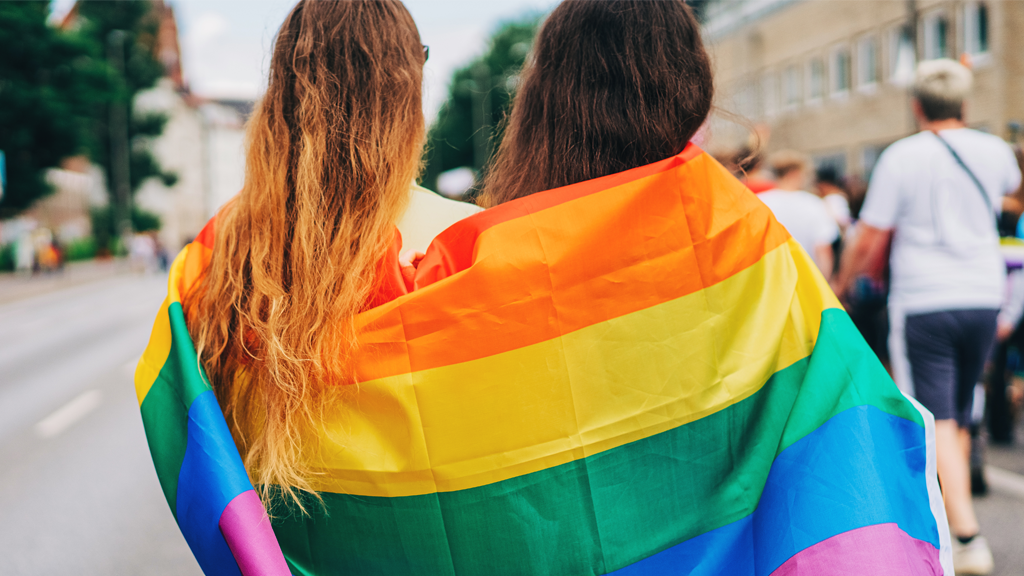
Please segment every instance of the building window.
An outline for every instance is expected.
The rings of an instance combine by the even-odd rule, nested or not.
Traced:
[[[875,36],[869,36],[861,39],[858,43],[857,54],[858,86],[863,88],[875,86],[879,80],[878,61],[878,53],[877,40]]]
[[[777,113],[779,108],[778,76],[773,72],[768,72],[763,76],[761,85],[762,91],[762,100],[764,108],[764,115],[771,116]]]
[[[900,85],[909,84],[912,80],[916,65],[914,48],[907,28],[901,26],[891,30],[889,34],[888,47],[888,78],[890,82]]]
[[[807,80],[807,97],[809,101],[818,101],[824,96],[825,80],[824,62],[819,58],[812,58],[808,65]]]
[[[783,74],[783,101],[786,108],[793,108],[797,107],[800,101],[800,74],[797,66],[793,65],[787,68]]]
[[[848,92],[850,87],[850,53],[848,48],[841,47],[834,50],[831,55],[830,62],[830,91],[833,96],[840,96]]]
[[[950,53],[948,40],[949,24],[947,17],[942,13],[934,13],[924,17],[922,22],[924,58],[926,60],[949,57]]]
[[[984,54],[989,52],[989,16],[987,4],[980,2],[969,2],[964,8],[963,28],[964,38],[964,51],[972,55]]]

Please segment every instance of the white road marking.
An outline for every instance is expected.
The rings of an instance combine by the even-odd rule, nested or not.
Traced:
[[[59,434],[74,424],[98,406],[102,396],[100,390],[90,390],[83,393],[36,424],[34,428],[37,434],[44,438],[51,438]]]
[[[1024,500],[1024,476],[995,466],[989,465],[985,467],[985,479],[990,488],[996,491]]]

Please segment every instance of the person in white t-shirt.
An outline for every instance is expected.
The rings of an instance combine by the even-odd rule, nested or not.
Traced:
[[[852,220],[848,197],[840,182],[839,175],[834,167],[826,166],[817,170],[815,186],[817,194],[824,202],[829,213],[839,226],[841,233],[845,234],[847,227],[851,224]]]
[[[839,234],[839,229],[834,218],[830,214],[823,200],[814,194],[804,191],[809,181],[811,165],[806,156],[794,151],[781,151],[771,156],[770,165],[776,177],[776,188],[759,194],[758,198],[770,208],[778,221],[789,231],[792,236],[814,260],[826,278],[830,277],[833,269],[834,256],[832,246]]]
[[[956,573],[987,574],[993,569],[991,551],[982,537],[971,499],[969,464],[969,426],[975,384],[980,376],[996,333],[996,319],[1004,288],[1005,266],[1000,253],[995,219],[1003,196],[1017,189],[1022,178],[1011,148],[997,137],[966,128],[963,118],[963,102],[972,84],[971,72],[953,60],[934,60],[920,63],[913,88],[913,110],[922,131],[890,145],[876,165],[860,217],[858,237],[833,286],[839,295],[846,293],[852,279],[883,257],[891,238],[890,351],[897,383],[934,414],[938,471],[953,542]]]

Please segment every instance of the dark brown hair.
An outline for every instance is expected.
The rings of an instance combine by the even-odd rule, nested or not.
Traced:
[[[658,161],[679,153],[705,120],[711,107],[713,92],[711,68],[696,19],[682,0],[566,0],[552,12],[538,34],[532,59],[526,65],[498,153],[488,173],[480,203],[489,207],[526,195],[611,174]]]
[[[356,347],[354,316],[364,307],[377,281],[379,263],[394,239],[395,225],[408,201],[409,187],[417,172],[424,134],[421,91],[424,52],[415,23],[402,3],[392,0],[332,1],[301,0],[287,17],[275,39],[268,88],[248,124],[245,183],[240,195],[219,214],[212,258],[203,280],[184,299],[188,327],[251,478],[267,498],[273,484],[298,501],[296,490],[310,490],[309,456],[317,452],[305,430],[317,430],[332,385],[353,382],[352,358]]]

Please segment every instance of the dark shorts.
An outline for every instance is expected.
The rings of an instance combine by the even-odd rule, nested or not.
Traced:
[[[907,316],[905,323],[906,348],[916,399],[933,414],[936,420],[956,419],[962,428],[970,425],[974,387],[981,375],[994,340],[998,309],[971,309],[967,310],[952,310]]]

